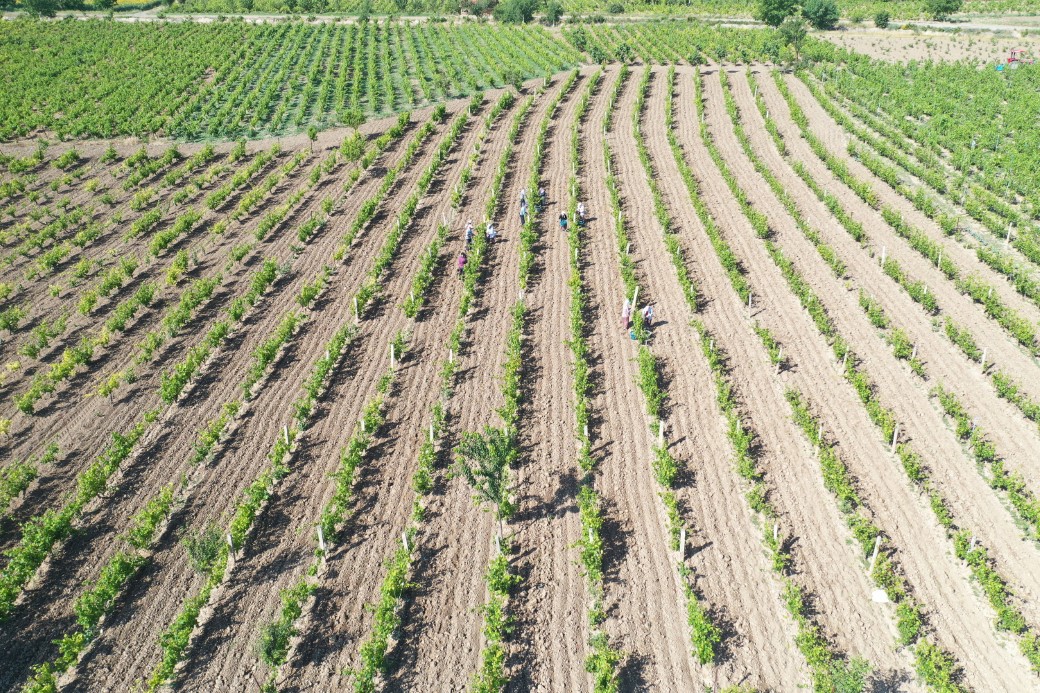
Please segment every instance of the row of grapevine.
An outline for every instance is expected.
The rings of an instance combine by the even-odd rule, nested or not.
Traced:
[[[824,435],[822,421],[812,413],[805,395],[789,386],[785,394],[795,420],[817,452],[825,487],[834,495],[838,507],[861,550],[861,559],[865,559],[884,541],[889,550],[877,554],[870,567],[869,576],[897,606],[895,614],[900,643],[907,646],[914,645],[919,673],[928,685],[937,688],[953,685],[955,662],[923,633],[924,621],[922,605],[913,597],[911,586],[902,576],[892,552],[892,543],[883,530],[872,520],[856,487],[856,481]],[[833,269],[837,260],[833,252],[806,223],[800,211],[774,176],[753,151],[742,124],[727,79],[723,76],[724,100],[735,132],[745,154],[768,183],[798,227],[814,245],[822,258]],[[773,353],[779,343],[763,328],[755,328],[767,349]],[[874,302],[861,296],[865,311],[876,314],[879,309]],[[749,216],[755,212],[743,198],[742,207]],[[790,267],[780,255],[771,253],[782,267]],[[904,357],[913,361],[910,348],[906,348]],[[716,165],[726,166],[720,157]]]
[[[586,669],[593,675],[593,690],[599,693],[618,691],[618,667],[623,657],[620,651],[612,647],[606,630],[601,627],[606,618],[604,606],[604,550],[602,500],[596,489],[596,463],[589,427],[592,385],[589,347],[587,337],[590,328],[588,317],[588,298],[582,271],[582,255],[586,234],[579,222],[577,207],[582,191],[578,176],[581,169],[580,129],[586,115],[592,97],[600,86],[603,74],[601,69],[592,76],[578,104],[571,128],[570,160],[572,171],[568,185],[570,192],[568,215],[571,221],[568,228],[571,300],[571,335],[568,343],[572,352],[576,423],[575,431],[579,448],[578,463],[583,473],[577,495],[582,537],[577,542],[591,599],[588,608],[588,622],[593,631],[588,643],[590,651],[585,660]]]
[[[295,424],[285,429],[274,445],[271,456],[273,463],[244,493],[244,500],[228,529],[236,546],[242,546],[256,518],[272,492],[272,484],[292,471],[288,463],[299,437],[308,426],[316,402],[328,381],[329,372],[335,368],[345,344],[354,340],[359,328],[352,324],[343,324],[333,338],[336,349],[330,348],[323,359],[319,359],[314,375],[305,382],[306,395],[292,406]],[[457,143],[466,120],[465,112],[441,142],[432,162],[420,177],[417,192],[413,194],[398,217],[399,225],[386,239],[368,274],[368,278],[355,295],[359,319],[362,308],[379,290],[386,271],[399,249],[402,229],[408,225],[421,197],[444,162],[448,153]],[[152,674],[148,684],[153,690],[169,680],[188,646],[202,608],[208,601],[214,588],[227,578],[229,568],[226,556],[207,570],[208,578],[201,591],[186,601],[184,608],[170,625],[161,640],[164,652],[162,661]],[[271,633],[280,639],[264,643],[269,661],[276,670],[284,661],[288,639],[285,635],[291,628],[311,590],[308,584],[300,583],[286,593],[285,611]],[[380,387],[380,399],[369,406],[366,414],[374,423],[382,417],[382,396],[388,392],[391,383],[388,378]],[[402,334],[395,338],[394,348],[402,354],[407,342]],[[420,142],[425,135],[421,129],[413,143]],[[365,213],[363,209],[358,212],[359,217]],[[334,532],[330,532],[330,540],[334,538]],[[354,450],[359,456],[363,450]]]

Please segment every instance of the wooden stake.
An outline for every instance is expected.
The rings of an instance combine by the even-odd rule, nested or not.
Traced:
[[[664,429],[665,427],[663,421],[659,421],[658,440],[658,447],[663,449],[664,445]]]
[[[227,535],[227,541],[230,548],[231,555],[233,558],[235,551],[234,541],[230,532]]]
[[[326,546],[323,533],[322,527],[319,525],[317,529],[318,540],[320,549],[324,554],[326,551]]]
[[[847,362],[848,356],[848,352],[846,352],[843,357],[842,364],[842,372],[846,371]]]
[[[981,362],[981,366],[983,371],[985,371],[986,365],[986,358],[987,350],[988,349],[984,348],[982,353]]]
[[[778,538],[778,532],[779,530],[778,526],[778,522],[774,523],[773,535],[773,539],[774,543],[777,542]]]
[[[637,286],[634,292],[633,298],[632,301],[632,308],[633,312],[636,310],[637,302],[638,295],[640,287]]]
[[[680,560],[684,560],[685,556],[686,540],[687,529],[683,526],[680,531],[680,544],[679,548]]]
[[[917,356],[918,348],[916,344],[915,344],[912,350],[911,359],[911,361],[915,360]]]
[[[752,308],[753,296],[753,292],[749,292],[748,305],[749,310],[753,309]]]
[[[366,423],[364,419],[362,418],[363,419],[359,420],[361,427],[362,433],[366,432]]]
[[[586,423],[583,427],[584,436],[587,440],[589,437],[589,429],[587,424]]]
[[[355,323],[358,324],[360,320],[359,315],[359,311],[358,300],[355,296],[353,300],[354,305],[355,319]]]
[[[410,551],[411,550],[409,544],[406,532],[402,532],[402,539],[403,545],[406,551]]]
[[[435,439],[434,425],[435,424],[431,423],[429,429],[429,440],[432,444],[433,443]]]
[[[395,368],[395,345],[391,343],[390,348],[390,360],[391,368]]]
[[[449,363],[454,363],[454,353],[453,349],[449,348]]]
[[[875,538],[875,542],[870,563],[868,569],[868,575],[872,575],[876,560],[878,556],[881,539],[880,535]]]
[[[937,260],[937,264],[936,266],[941,269],[942,251],[941,249],[938,254]]]
[[[625,251],[626,255],[630,254],[631,241],[626,244],[626,249]]]

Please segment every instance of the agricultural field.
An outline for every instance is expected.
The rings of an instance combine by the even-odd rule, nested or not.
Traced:
[[[6,76],[7,108],[0,182],[0,690],[303,690],[1026,691],[1040,686],[1040,241],[1035,66],[1000,73],[972,62],[892,64],[807,39],[796,71],[774,64],[784,46],[773,33],[673,23],[548,29],[396,23],[142,24],[41,23],[38,34],[86,44],[105,31],[120,58],[69,63],[68,74],[111,77],[68,85],[27,59]],[[156,64],[135,87],[118,88],[147,58]],[[28,24],[2,30],[44,50]],[[346,54],[384,67],[349,72]],[[144,145],[131,133],[163,135]]]

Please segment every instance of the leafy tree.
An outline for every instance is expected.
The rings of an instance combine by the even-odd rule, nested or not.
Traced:
[[[506,23],[525,23],[530,22],[533,18],[538,5],[538,0],[506,0],[495,7],[493,14],[498,21]]]
[[[483,433],[464,432],[456,449],[456,457],[455,474],[463,477],[475,492],[475,500],[479,503],[493,504],[496,509],[496,516],[500,523],[500,534],[502,520],[510,516],[513,510],[509,497],[509,491],[507,483],[507,471],[514,454],[512,438],[507,430],[487,426]]]
[[[941,21],[948,20],[951,15],[959,11],[963,4],[963,0],[925,0],[925,10],[933,19]]]
[[[23,0],[23,6],[28,15],[35,17],[54,17],[61,6],[59,0]]]
[[[622,14],[625,12],[625,8],[623,4],[619,2],[611,2],[607,8],[608,13],[613,14]]]
[[[93,6],[96,10],[105,11],[109,10],[115,6],[115,0],[93,0]]]
[[[876,27],[882,29],[888,28],[890,21],[890,13],[887,11],[878,11],[874,17],[874,22]]]
[[[307,128],[307,135],[310,143],[311,153],[314,149],[314,144],[316,140],[318,135],[318,131],[316,126],[312,125]]]
[[[364,136],[355,131],[353,135],[345,138],[339,150],[346,160],[352,162],[360,160],[364,153],[365,141]]]
[[[782,36],[786,45],[792,48],[797,56],[800,51],[801,46],[807,34],[807,28],[803,19],[793,16],[788,16],[781,24],[778,29],[778,33]]]
[[[757,0],[754,16],[757,19],[773,27],[779,27],[786,17],[794,14],[797,6],[797,0]]]
[[[580,25],[571,33],[570,37],[571,41],[579,51],[586,51],[589,46],[589,36],[588,31],[584,26]]]
[[[354,129],[355,133],[356,133],[358,129],[365,121],[364,113],[358,108],[351,108],[344,113],[342,121],[345,126]]]
[[[559,23],[562,18],[564,13],[564,9],[561,3],[556,0],[551,0],[547,5],[545,16],[546,22],[552,25]]]
[[[820,30],[832,30],[837,26],[840,16],[838,7],[834,0],[807,0],[803,10],[803,15],[814,28]]]

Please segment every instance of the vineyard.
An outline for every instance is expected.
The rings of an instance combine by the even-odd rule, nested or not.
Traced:
[[[801,51],[814,65],[792,73],[767,65],[783,49],[775,34],[678,23],[541,28],[407,22],[131,25],[89,22],[7,23],[0,137],[17,140],[0,158],[0,620],[0,690],[647,690],[692,691],[1036,690],[1040,664],[1040,192],[1035,68],[1004,75],[967,64],[887,65],[810,39]],[[129,134],[179,139],[140,146]],[[36,144],[41,131],[74,141]]]

